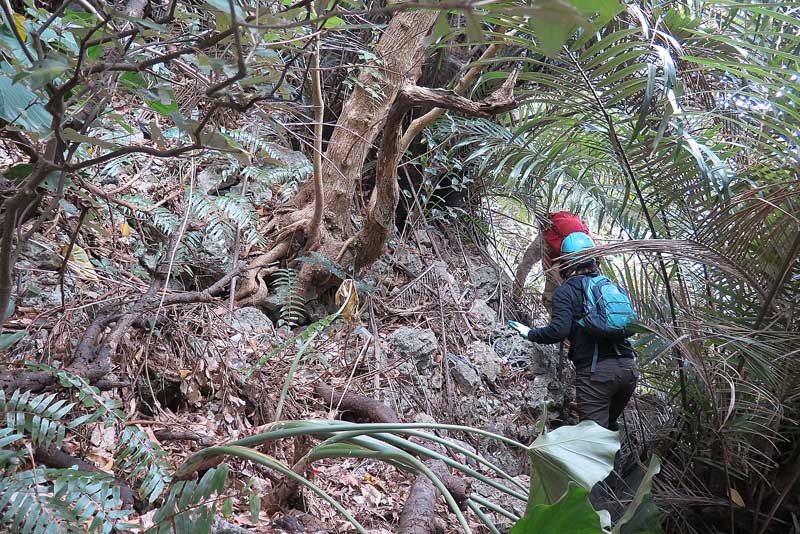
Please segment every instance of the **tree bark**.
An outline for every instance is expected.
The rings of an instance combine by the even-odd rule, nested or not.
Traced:
[[[519,299],[522,295],[527,277],[534,265],[542,259],[544,244],[541,230],[536,238],[532,240],[528,247],[525,251],[521,260],[516,270],[513,290],[512,295],[514,299]]]
[[[414,82],[419,75],[425,50],[424,41],[439,13],[431,11],[403,11],[392,17],[386,30],[373,52],[377,58],[362,67],[352,94],[345,104],[329,142],[322,168],[323,181],[326,194],[325,205],[325,223],[332,234],[340,237],[352,234],[350,222],[351,207],[357,184],[360,180],[365,159],[383,125],[387,113],[403,83]],[[298,208],[305,207],[313,195],[313,184],[307,182],[294,201]]]
[[[384,245],[394,229],[396,207],[399,200],[399,189],[397,181],[397,168],[401,154],[401,129],[403,117],[413,107],[429,106],[456,111],[477,117],[487,117],[513,109],[518,105],[513,93],[518,71],[516,70],[508,76],[502,87],[483,101],[477,102],[467,99],[447,90],[422,88],[414,85],[407,85],[402,88],[388,114],[384,130],[384,135],[376,166],[376,184],[371,197],[364,222],[356,240],[356,255],[354,266],[356,271],[372,263],[382,254]]]
[[[505,42],[501,40],[489,45],[478,60],[478,64],[471,68],[456,84],[453,89],[456,94],[463,95],[474,83],[487,66],[484,62],[496,57],[499,51],[505,46]],[[426,127],[432,123],[446,111],[444,108],[438,107],[429,111],[424,115],[414,120],[406,130],[402,137],[400,144],[400,151],[405,152],[409,147],[413,141]],[[517,31],[512,29],[506,35],[514,35]]]
[[[413,83],[419,76],[425,50],[425,39],[439,14],[433,10],[420,11],[402,11],[394,15],[373,52],[376,57],[362,67],[352,93],[344,104],[321,164],[322,188],[315,188],[315,180],[304,183],[297,195],[273,221],[271,228],[274,232],[273,239],[276,243],[293,239],[300,229],[310,229],[314,235],[305,234],[304,247],[310,246],[324,256],[337,261],[344,255],[353,234],[351,219],[353,201],[365,160],[383,126],[384,119],[399,90],[404,84]],[[301,268],[299,277],[306,299],[314,298],[316,292],[323,289],[331,273],[318,266],[306,262]],[[254,268],[249,273],[237,295],[238,300],[248,298],[251,306],[267,295],[252,296],[259,288],[259,268]],[[320,227],[309,228],[313,217],[315,193],[324,189],[324,208]],[[260,267],[260,259],[256,259],[251,266]]]

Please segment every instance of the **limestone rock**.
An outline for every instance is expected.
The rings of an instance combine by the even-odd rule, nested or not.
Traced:
[[[493,344],[494,349],[501,359],[507,362],[514,368],[527,368],[535,374],[554,374],[558,360],[558,345],[544,345],[533,343],[524,339],[510,329],[506,329],[506,333],[496,339]]]
[[[460,389],[467,393],[473,393],[480,385],[480,377],[475,369],[470,363],[462,359],[456,359],[451,367],[453,376]]]
[[[503,361],[497,354],[492,347],[482,342],[474,342],[467,347],[466,356],[471,363],[478,371],[486,379],[493,384],[502,371]]]
[[[277,322],[280,317],[280,313],[284,302],[283,296],[276,293],[269,293],[266,297],[260,304],[260,307],[265,311],[267,315],[272,321]]]
[[[489,300],[493,300],[497,298],[499,279],[497,272],[492,266],[482,265],[472,271],[472,280],[474,287],[474,294],[476,299]]]
[[[488,304],[485,300],[480,299],[476,299],[473,303],[468,313],[470,317],[479,330],[491,332],[492,331],[497,321],[497,313]]]
[[[266,332],[272,330],[272,324],[269,318],[259,309],[255,307],[242,307],[233,311],[228,320],[231,327],[240,332],[249,334]]]
[[[434,332],[429,329],[423,329],[411,327],[403,327],[393,332],[389,338],[397,356],[403,359],[407,359],[413,362],[420,373],[430,369],[433,363],[433,357],[438,348],[438,341]]]
[[[525,515],[526,502],[513,497],[502,491],[481,481],[476,480],[472,482],[471,490],[489,501],[497,504],[521,517]],[[513,527],[514,521],[504,516],[497,514],[490,514],[495,521],[495,525],[501,532],[506,533]],[[519,493],[526,493],[517,486],[504,479],[497,479],[494,481],[513,489]],[[514,478],[520,482],[525,487],[529,487],[530,481],[529,476],[525,475],[520,475]]]
[[[22,251],[22,255],[28,258],[31,263],[38,269],[53,271],[58,271],[62,263],[62,256],[55,252],[58,248],[57,244],[49,242],[45,243],[35,242],[31,239],[26,242]]]

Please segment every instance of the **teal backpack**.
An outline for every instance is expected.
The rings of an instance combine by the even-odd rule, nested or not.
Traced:
[[[584,315],[576,322],[596,337],[608,339],[613,343],[625,339],[635,333],[628,328],[636,321],[637,316],[628,293],[623,288],[612,282],[604,276],[583,276],[582,285],[584,296]],[[595,372],[598,348],[595,344],[591,370]]]

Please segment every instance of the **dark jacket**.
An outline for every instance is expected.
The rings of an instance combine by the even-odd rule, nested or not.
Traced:
[[[554,344],[566,339],[570,340],[569,358],[575,365],[576,369],[590,366],[596,342],[598,350],[598,360],[614,357],[623,357],[632,358],[636,355],[627,339],[615,342],[593,336],[584,328],[577,324],[584,312],[584,298],[582,286],[583,277],[592,275],[577,275],[570,278],[559,287],[553,294],[551,322],[545,327],[531,329],[528,335],[528,339],[533,342],[545,344]]]

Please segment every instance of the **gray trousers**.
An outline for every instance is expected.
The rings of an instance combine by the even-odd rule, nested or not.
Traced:
[[[588,419],[594,421],[599,425],[612,430],[618,430],[617,420],[635,391],[639,375],[635,359],[631,358],[611,358],[598,361],[594,374],[588,366],[576,371],[576,398],[579,415],[581,421]]]

